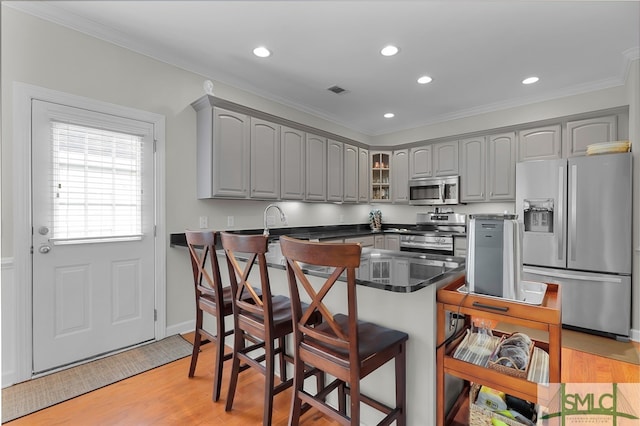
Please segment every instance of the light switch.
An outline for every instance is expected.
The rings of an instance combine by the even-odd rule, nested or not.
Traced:
[[[234,221],[235,223],[234,216],[227,216],[227,226],[232,227],[234,226]]]
[[[200,216],[199,221],[199,225],[200,229],[204,229],[208,228],[208,217],[206,216]]]

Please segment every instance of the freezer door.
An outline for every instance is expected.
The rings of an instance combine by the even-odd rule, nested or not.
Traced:
[[[570,158],[568,165],[568,205],[567,238],[568,245],[567,260],[567,268],[598,272],[630,274],[632,261],[632,159],[630,153],[623,153]]]
[[[522,276],[523,280],[560,284],[562,303],[562,323],[568,325],[628,337],[630,332],[631,314],[631,277],[627,275],[615,275],[590,273],[567,270],[556,270],[544,268],[524,267]]]
[[[531,161],[516,163],[516,212],[519,221],[523,222],[524,228],[522,258],[524,264],[562,268],[566,267],[566,230],[565,226],[566,216],[566,160],[556,160]]]

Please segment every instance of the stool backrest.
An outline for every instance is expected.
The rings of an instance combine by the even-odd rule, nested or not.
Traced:
[[[233,307],[238,309],[238,314],[250,313],[264,318],[265,322],[272,317],[271,292],[265,254],[268,247],[268,237],[261,235],[245,235],[221,232],[221,242],[226,255],[233,295]],[[259,269],[259,282],[252,284],[249,280],[252,269],[256,264]],[[243,268],[241,259],[247,259]]]
[[[217,306],[223,306],[223,296],[222,283],[219,266],[216,254],[217,233],[214,231],[185,231],[186,239],[191,261],[197,300],[201,294],[206,294],[214,297]]]
[[[357,348],[357,309],[355,269],[360,266],[361,246],[357,243],[320,243],[294,239],[283,235],[280,240],[281,249],[286,261],[292,305],[295,338],[303,345],[306,338],[311,338],[329,345],[348,350]],[[341,282],[347,289],[348,329],[343,329],[334,319],[334,314],[327,307],[323,301],[346,270],[347,283]],[[310,282],[302,264],[308,264],[335,268],[319,290],[314,289]],[[317,330],[307,325],[308,319],[317,311],[322,315],[322,319],[330,328],[331,332]],[[302,298],[309,298],[309,306],[303,312]]]

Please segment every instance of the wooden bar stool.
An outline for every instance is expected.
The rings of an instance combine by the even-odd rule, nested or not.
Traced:
[[[191,260],[195,290],[196,320],[194,341],[190,367],[188,376],[193,378],[201,345],[208,340],[202,340],[202,336],[215,343],[216,359],[215,357],[213,388],[213,400],[218,401],[220,396],[223,362],[230,359],[232,354],[224,354],[224,343],[225,337],[233,334],[233,329],[225,330],[225,317],[232,314],[232,290],[230,286],[223,287],[216,252],[217,233],[210,231],[199,232],[193,231],[185,231],[186,238]],[[211,333],[203,328],[203,312],[214,316],[216,324],[216,335]]]
[[[273,411],[273,396],[292,386],[293,380],[286,377],[286,362],[294,362],[286,352],[285,337],[292,333],[291,301],[288,297],[281,295],[272,295],[265,255],[268,245],[268,238],[263,235],[241,235],[221,232],[221,242],[226,254],[233,294],[232,301],[235,334],[231,375],[225,411],[232,409],[241,361],[247,365],[260,371],[265,377],[265,385],[263,425],[270,425]],[[275,385],[274,372],[275,356],[279,356],[281,384]],[[259,269],[259,284],[255,286],[248,281],[254,265]],[[318,375],[318,387],[324,385],[323,381]],[[256,342],[249,346],[244,345],[246,340]],[[260,349],[258,357],[250,354]],[[301,377],[312,373],[303,371]],[[244,267],[240,265],[246,260]]]
[[[360,425],[360,401],[382,412],[385,416],[379,425],[387,425],[395,421],[397,425],[406,425],[406,348],[408,334],[357,319],[356,281],[355,270],[360,265],[361,247],[356,243],[320,243],[298,240],[284,236],[280,238],[281,249],[286,260],[294,323],[294,379],[293,400],[289,422],[290,426],[299,424],[302,404],[307,403],[344,425]],[[360,380],[393,358],[395,362],[395,392],[396,406],[392,408],[361,393]],[[320,369],[337,378],[316,395],[312,395],[304,390],[299,376],[305,364]],[[347,282],[337,286],[340,290],[344,288],[347,294],[348,313],[334,315],[322,301],[333,288],[336,282],[345,271]],[[319,290],[315,290],[301,267],[301,263],[335,268]],[[338,410],[324,402],[327,394],[338,389]],[[318,312],[323,316],[323,322],[314,328],[307,326],[306,319]],[[312,301],[306,308],[301,305],[301,293]],[[350,395],[350,410],[347,414],[345,393]]]

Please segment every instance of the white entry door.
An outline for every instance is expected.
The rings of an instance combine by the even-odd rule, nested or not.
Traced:
[[[155,300],[154,289],[154,157],[152,124],[68,106],[32,100],[32,141],[33,353],[33,373],[39,373],[155,338],[154,317]]]

